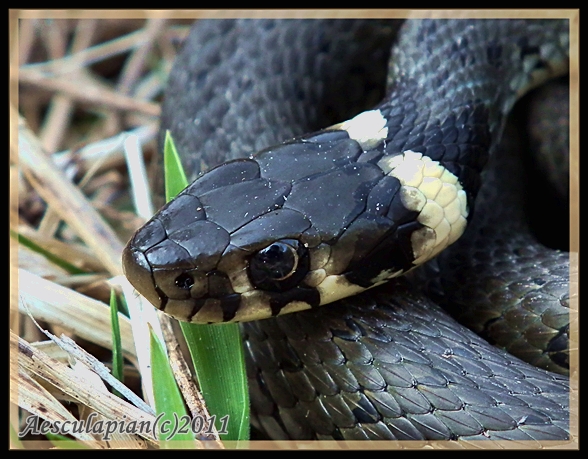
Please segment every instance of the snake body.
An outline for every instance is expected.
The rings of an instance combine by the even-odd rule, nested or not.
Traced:
[[[386,52],[395,34],[395,25],[384,21],[209,21],[194,28],[171,80],[161,125],[170,128],[196,180],[132,237],[123,255],[124,271],[133,285],[157,307],[182,320],[201,322],[246,321],[279,315],[275,318],[243,324],[255,425],[272,438],[395,439],[563,439],[568,437],[568,379],[533,367],[493,347],[460,326],[404,279],[392,279],[426,262],[458,239],[471,217],[484,166],[497,149],[507,113],[524,91],[567,69],[568,26],[566,21],[462,20],[411,21],[404,23],[392,52],[388,95],[375,107],[330,128],[281,143],[308,130],[336,121],[329,118],[356,109],[360,99],[358,88],[368,87],[368,102],[378,96],[377,82],[384,76]],[[306,107],[330,93],[336,101],[324,113]],[[197,173],[223,160],[242,157],[263,148],[256,156],[229,162],[196,178]],[[293,55],[291,42],[309,54]],[[342,72],[352,75],[351,82],[340,84]],[[358,70],[367,62],[371,72]]]

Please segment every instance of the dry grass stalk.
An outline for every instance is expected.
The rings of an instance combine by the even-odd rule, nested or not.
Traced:
[[[65,20],[22,19],[18,32],[19,73],[11,70],[11,76],[18,79],[20,94],[18,109],[13,105],[11,117],[19,122],[18,139],[11,137],[11,228],[48,252],[87,273],[72,275],[48,259],[23,247],[17,262],[15,240],[11,240],[11,284],[19,287],[11,289],[11,400],[24,411],[20,427],[31,413],[52,422],[82,420],[92,416],[94,420],[153,420],[152,397],[144,396],[147,404],[114,379],[100,359],[81,348],[77,342],[94,343],[105,350],[112,349],[110,309],[105,303],[80,293],[102,291],[108,274],[121,274],[120,257],[123,242],[148,214],[138,217],[112,203],[127,185],[124,152],[132,138],[135,157],[152,157],[157,129],[161,92],[178,43],[187,31],[163,19],[133,20]],[[158,330],[157,316],[132,320],[118,313],[124,357],[138,370],[145,391],[150,392],[150,368],[144,357],[146,321]],[[74,438],[90,448],[142,448],[159,445],[151,432],[143,435],[118,434],[108,441],[88,433],[77,433]],[[21,337],[25,327],[30,340],[43,339],[40,327],[67,332],[70,337],[57,338],[47,331],[54,341],[31,344]],[[198,394],[187,372],[181,381],[192,402]],[[103,380],[126,395],[136,406],[110,393]],[[77,404],[77,412],[68,409],[68,401]],[[203,407],[194,402],[195,412],[203,412]],[[180,357],[174,352],[174,360],[179,363]],[[22,317],[18,320],[16,304]]]

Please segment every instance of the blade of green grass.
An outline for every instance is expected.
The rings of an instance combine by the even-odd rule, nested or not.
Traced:
[[[74,440],[62,435],[48,432],[46,435],[47,438],[56,448],[64,450],[66,449],[69,450],[85,449],[89,450],[90,448],[80,442]]]
[[[169,201],[184,189],[188,184],[188,182],[178,154],[170,132],[166,131],[164,146],[164,156],[165,190],[166,200]]]
[[[129,317],[129,311],[127,303],[124,295],[121,295],[117,297],[118,301],[117,300],[117,305],[119,312],[128,317]]]
[[[249,398],[241,336],[239,328],[237,324],[204,325],[181,322],[180,324],[190,351],[195,368],[198,381],[208,409],[211,414],[216,416],[215,425],[222,440],[245,440],[249,438]]]
[[[118,303],[116,293],[114,289],[111,289],[110,302],[111,321],[113,350],[112,353],[112,374],[119,381],[124,382],[123,371],[123,359],[120,329],[118,317]],[[122,396],[118,391],[114,390],[113,393],[120,397]]]
[[[40,246],[30,239],[25,236],[16,233],[12,230],[10,230],[10,235],[13,237],[17,237],[18,242],[32,250],[42,255],[50,261],[62,268],[71,274],[85,274],[88,272],[79,268],[48,251]]]
[[[9,427],[10,449],[25,449],[25,448],[19,437],[17,432],[12,424],[10,424]]]
[[[223,440],[247,440],[249,436],[249,398],[241,337],[238,324],[201,325],[188,323],[180,323],[194,363],[198,380],[209,412],[216,417],[215,425]],[[164,156],[166,191],[166,200],[170,200],[188,185],[188,183],[172,138],[168,130],[165,141]]]
[[[160,441],[160,448],[165,449],[183,447],[194,448],[194,435],[189,428],[188,415],[179,389],[176,382],[163,345],[150,328],[151,356],[155,404],[158,422],[158,430],[157,434]]]

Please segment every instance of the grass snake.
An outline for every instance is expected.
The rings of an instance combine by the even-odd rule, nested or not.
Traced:
[[[169,128],[194,182],[132,237],[123,254],[124,271],[135,288],[160,309],[182,320],[205,322],[242,321],[254,426],[273,439],[473,439],[562,440],[569,436],[569,385],[567,377],[534,367],[493,346],[459,324],[430,298],[448,306],[465,303],[465,321],[478,317],[487,338],[504,346],[496,336],[514,335],[519,344],[509,348],[554,371],[566,365],[567,314],[562,306],[567,286],[567,255],[560,252],[548,263],[531,246],[523,224],[512,241],[503,222],[519,218],[489,215],[499,204],[515,209],[519,201],[495,171],[522,168],[507,148],[498,147],[508,112],[527,90],[567,71],[569,33],[567,20],[409,20],[404,22],[371,20],[211,20],[196,23],[171,73],[162,114],[162,131]],[[481,264],[492,264],[498,275],[490,279],[491,293],[482,294],[482,306],[474,306],[468,280]],[[484,260],[447,280],[412,270],[440,254],[429,269],[437,274],[466,259]],[[510,301],[518,306],[543,304],[538,311],[522,315],[509,306],[492,313],[488,305]],[[484,181],[489,208],[474,212],[474,203]],[[495,234],[490,252],[479,249],[479,233]],[[472,246],[481,253],[474,256],[458,254]],[[481,180],[484,167],[503,160]],[[512,271],[525,276],[507,281],[504,273]],[[507,289],[498,291],[496,278],[505,280]],[[537,329],[546,316],[548,328]]]

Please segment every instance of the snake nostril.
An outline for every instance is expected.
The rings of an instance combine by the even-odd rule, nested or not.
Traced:
[[[194,280],[192,276],[187,273],[182,273],[176,277],[175,282],[178,288],[185,290],[187,290],[191,289],[194,284]]]

